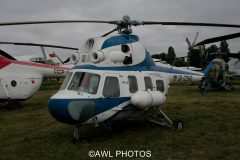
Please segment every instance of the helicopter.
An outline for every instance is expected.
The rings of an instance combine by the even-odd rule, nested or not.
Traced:
[[[19,61],[4,51],[0,50],[0,102],[4,103],[7,102],[6,108],[10,110],[16,109],[20,109],[22,106],[20,101],[24,101],[30,98],[40,87],[42,83],[43,78],[64,78],[70,68],[62,66],[57,66],[45,64],[31,62]],[[53,45],[50,47],[58,47]]]
[[[240,37],[240,33],[236,33],[215,37],[209,38],[195,44],[197,37],[198,33],[197,32],[195,39],[192,44],[189,42],[188,37],[186,40],[189,45],[189,49],[190,51],[195,48],[201,52],[203,63],[205,63],[206,64],[201,67],[205,68],[204,71],[204,75],[199,86],[201,93],[205,93],[211,89],[215,89],[226,90],[230,91],[234,89],[230,83],[230,79],[239,79],[240,75],[240,68],[239,64],[240,60],[240,53],[225,53],[221,51],[218,48],[218,51],[213,53],[208,53],[205,48],[205,45],[208,44],[216,42],[223,41]]]
[[[51,48],[55,48],[67,50],[72,50],[77,52],[78,50],[78,48],[69,47],[57,45],[42,44],[36,43],[28,43],[18,42],[0,41],[0,44],[4,45],[8,45],[25,46],[40,47],[41,53],[42,53],[42,57],[38,57],[34,55],[27,55],[15,56],[13,57],[17,60],[30,62],[34,62],[46,64],[55,65],[68,66],[66,67],[72,68],[73,66],[73,65],[70,61],[70,57],[65,60],[63,60],[53,51],[52,53],[48,53],[46,50],[46,47]]]
[[[103,23],[117,25],[114,29],[101,36],[87,39],[78,54],[72,54],[70,58],[76,65],[69,71],[59,91],[50,98],[48,104],[48,108],[51,115],[58,121],[64,123],[69,124],[74,126],[73,136],[74,140],[80,140],[79,128],[83,125],[103,125],[107,130],[111,130],[111,124],[113,121],[135,119],[143,118],[163,126],[174,127],[180,131],[183,127],[183,122],[178,119],[172,121],[162,110],[165,103],[169,87],[169,78],[163,74],[164,68],[156,65],[147,50],[140,41],[137,35],[132,34],[132,27],[142,25],[181,25],[198,26],[231,27],[240,28],[240,25],[228,24],[204,23],[182,22],[164,22],[131,20],[129,16],[123,16],[123,20],[111,21],[87,20],[66,20],[44,21],[14,22],[0,23],[0,26],[17,25],[55,23]],[[118,35],[108,36],[117,30]]]

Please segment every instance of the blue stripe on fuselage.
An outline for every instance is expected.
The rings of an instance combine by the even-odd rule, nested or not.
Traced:
[[[99,70],[107,70],[126,71],[150,71],[163,72],[175,74],[180,74],[197,75],[202,76],[201,73],[197,74],[198,73],[193,73],[185,71],[177,70],[178,69],[169,68],[158,66],[134,66],[112,67],[100,67],[92,65],[79,65],[81,66],[76,66],[72,69],[82,69]]]
[[[112,97],[110,98],[106,98],[86,99],[50,99],[48,105],[49,111],[54,118],[59,121],[64,123],[73,124],[79,124],[84,122],[90,118],[91,118],[97,115],[115,107],[131,99],[129,98],[131,97],[118,97],[116,98]],[[79,120],[76,120],[72,119],[68,111],[69,103],[74,101],[80,101],[78,102],[90,101],[94,102],[95,106],[94,111],[95,112],[90,114],[88,118],[87,114],[83,119],[81,116]]]
[[[101,49],[103,49],[114,46],[125,44],[133,43],[139,41],[139,40],[138,36],[134,35],[120,35],[112,37],[111,37],[107,39],[104,41],[102,46]]]

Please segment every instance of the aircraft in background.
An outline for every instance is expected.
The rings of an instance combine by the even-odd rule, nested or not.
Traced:
[[[29,99],[40,87],[42,83],[43,78],[60,78],[65,77],[70,67],[57,66],[39,63],[22,61],[19,61],[4,51],[0,50],[0,102],[7,102],[7,108],[14,109],[21,108],[21,105],[19,101],[23,101]]]
[[[203,58],[206,64],[204,71],[204,76],[199,87],[203,93],[211,89],[217,88],[218,89],[223,90],[223,89],[231,91],[233,88],[230,82],[230,79],[239,79],[240,77],[240,53],[224,53],[220,51],[218,51],[215,53],[207,53],[205,49],[205,45],[208,44],[221,41],[226,40],[232,39],[240,37],[240,33],[233,33],[235,34],[231,34],[215,37],[209,38],[195,44],[196,40],[196,37],[192,44],[190,44],[188,39],[186,39],[189,45],[189,49],[195,48],[197,47],[200,49],[201,55],[204,55]],[[224,59],[229,59],[225,61],[224,60]],[[210,55],[211,57],[209,58]]]
[[[199,72],[186,69],[182,67],[176,67],[169,64],[165,62],[163,62],[158,59],[153,59],[156,65],[161,67],[160,71],[167,77],[169,78],[170,82],[190,82],[188,83],[195,82],[200,82],[202,80],[203,74],[202,72]]]
[[[64,61],[53,51],[50,52],[45,49],[46,47],[51,48],[57,48],[61,49],[78,51],[78,48],[68,47],[56,45],[52,45],[33,43],[28,43],[12,42],[8,42],[0,41],[0,44],[4,44],[22,46],[35,46],[40,47],[42,55],[43,56],[29,55],[22,55],[14,56],[15,59],[21,61],[34,62],[47,64],[63,66],[66,66],[70,68],[74,66],[71,62],[69,57],[65,60]],[[68,53],[70,55],[74,53]]]

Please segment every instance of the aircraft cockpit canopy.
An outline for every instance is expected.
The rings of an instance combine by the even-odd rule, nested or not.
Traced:
[[[68,89],[66,90],[75,91],[83,92],[91,94],[96,94],[98,89],[100,79],[100,75],[94,73],[84,72],[78,72],[72,73],[74,72],[69,72],[62,85],[60,89],[61,90]]]

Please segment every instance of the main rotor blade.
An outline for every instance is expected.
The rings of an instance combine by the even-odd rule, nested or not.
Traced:
[[[192,43],[192,46],[194,46],[198,37],[198,32],[197,32],[194,39]]]
[[[240,59],[240,53],[229,53],[227,54],[229,57],[236,58]]]
[[[0,23],[0,26],[5,26],[18,25],[22,25],[37,24],[44,24],[59,23],[101,23],[114,24],[118,24],[118,21],[106,21],[90,20],[52,20],[54,21],[48,20],[50,21],[33,21],[17,22],[8,22]]]
[[[118,27],[108,32],[101,36],[102,37],[104,37],[118,30]]]
[[[236,24],[228,24],[212,23],[203,23],[187,22],[158,22],[154,21],[156,22],[152,21],[143,21],[143,25],[158,25],[156,24],[163,25],[174,25],[178,26],[176,25],[191,26],[203,26],[218,27],[225,27],[240,28],[240,25]]]
[[[40,46],[44,47],[57,48],[63,49],[76,50],[80,50],[77,48],[63,46],[53,45],[42,44],[34,43],[26,43],[12,42],[4,42],[0,41],[0,44],[9,44],[18,45],[33,46]]]
[[[230,34],[222,36],[210,38],[202,41],[196,44],[195,46],[200,45],[202,45],[216,42],[224,40],[227,40],[236,38],[240,37],[240,32],[237,33],[231,34]]]
[[[203,26],[222,27],[227,27],[240,28],[240,25],[236,24],[229,24],[211,23],[205,23],[187,22],[168,22],[150,21],[121,21],[123,20],[117,21],[110,21],[92,20],[51,20],[47,21],[33,21],[15,22],[6,22],[0,23],[0,26],[4,26],[19,25],[39,24],[43,24],[60,23],[101,23],[112,24],[122,26],[132,25],[136,26],[141,25],[176,25],[193,26]]]
[[[190,49],[191,46],[190,42],[187,36],[186,41],[188,45]]]
[[[0,55],[1,55],[7,58],[8,59],[12,60],[16,60],[14,57],[2,50],[0,50]]]

